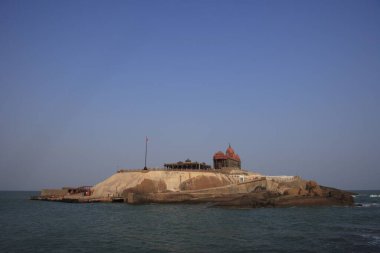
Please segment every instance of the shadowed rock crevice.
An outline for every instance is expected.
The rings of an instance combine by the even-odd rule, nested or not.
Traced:
[[[130,192],[133,193],[138,193],[143,194],[152,193],[167,192],[167,188],[166,183],[162,180],[158,180],[144,179],[142,182],[134,187],[129,188],[123,191],[123,194],[126,194]]]

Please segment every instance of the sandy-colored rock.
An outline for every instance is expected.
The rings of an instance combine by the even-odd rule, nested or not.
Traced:
[[[246,207],[254,208],[259,207],[280,207],[303,206],[328,206],[335,205],[350,206],[354,205],[354,201],[351,193],[336,189],[325,187],[320,189],[324,195],[329,195],[329,197],[311,196],[287,195],[283,195],[267,192],[259,194],[255,193],[251,193],[239,196],[235,198],[230,200],[220,201],[216,200],[215,206],[228,207],[239,207],[237,208]]]
[[[220,206],[243,207],[276,207],[322,205],[353,205],[353,198],[350,193],[336,189],[320,186],[314,181],[304,181],[300,177],[284,176],[275,176],[261,177],[253,176],[246,172],[240,174],[225,174],[218,171],[181,171],[159,170],[143,170],[139,171],[123,171],[115,174],[91,188],[91,196],[80,194],[67,194],[57,197],[54,191],[42,191],[41,195],[31,199],[42,200],[72,202],[77,203],[123,201],[133,204],[150,203],[176,203],[181,202],[192,203],[213,202]]]
[[[300,189],[298,188],[290,188],[288,190],[287,188],[284,192],[284,195],[287,195],[298,196],[300,192]]]
[[[141,194],[163,192],[167,190],[166,183],[162,180],[157,180],[159,181],[148,179],[144,179],[142,182],[134,187],[129,188],[124,190],[123,193],[126,192],[143,193]]]
[[[307,196],[308,195],[308,191],[304,190],[306,189],[300,188],[299,193],[300,196]]]
[[[308,195],[309,192],[301,188],[289,188],[285,190],[283,194],[285,195],[298,196],[304,196]]]
[[[323,192],[319,186],[311,190],[311,195],[314,196],[318,196],[322,197],[324,195]]]
[[[197,176],[189,179],[185,181],[180,184],[180,189],[181,191],[188,190],[198,190],[217,187],[224,186],[231,184],[231,182],[222,177],[223,178],[212,176],[203,175],[199,175]]]
[[[306,184],[306,190],[308,191],[308,195],[311,196],[320,196],[320,197],[324,196],[324,194],[319,185],[314,181],[307,181]]]
[[[133,188],[142,183],[145,179],[157,182],[163,182],[160,187],[166,188],[165,191],[172,191],[174,192],[181,191],[181,183],[199,176],[203,176],[207,177],[209,182],[214,186],[216,182],[222,182],[221,184],[225,185],[234,183],[234,179],[228,175],[216,172],[208,171],[179,171],[159,170],[153,171],[136,171],[117,173],[92,187],[92,197],[99,198],[119,195],[125,191],[125,190]],[[141,187],[140,185],[141,190],[155,190],[154,187],[148,186],[150,181],[146,181]],[[199,185],[197,184],[199,187],[204,186],[206,181],[201,180]],[[163,187],[163,183],[165,183],[166,187]]]
[[[319,186],[318,185],[315,181],[310,180],[310,182],[309,180],[306,184],[306,190],[311,190]]]

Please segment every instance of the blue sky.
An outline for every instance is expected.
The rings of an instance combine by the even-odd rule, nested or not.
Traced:
[[[346,189],[368,189],[379,188],[380,176],[380,14],[379,1],[161,1],[0,1],[0,190],[37,190],[41,188],[95,184],[114,173],[119,168],[141,168],[144,164],[145,135],[149,137],[148,166],[160,167],[166,162],[190,159],[212,163],[212,154],[219,150],[225,150],[229,142],[241,157],[244,168],[270,175],[297,175],[323,184]]]

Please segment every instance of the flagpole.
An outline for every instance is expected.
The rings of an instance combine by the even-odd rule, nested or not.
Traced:
[[[144,170],[147,170],[147,165],[146,167],[147,159],[147,147],[148,139],[146,135],[146,140],[145,155],[145,163]]]

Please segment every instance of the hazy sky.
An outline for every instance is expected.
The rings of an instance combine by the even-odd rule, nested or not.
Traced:
[[[269,175],[299,175],[304,178],[317,180],[320,184],[347,189],[379,189],[380,182],[380,1],[174,1],[2,1],[0,3],[0,190],[36,190],[49,187],[92,185],[111,175],[119,168],[142,168],[144,164],[145,136],[149,137],[148,167],[162,167],[163,163],[189,159],[212,163],[212,155],[219,150],[225,151],[229,142],[241,157],[243,168]]]

